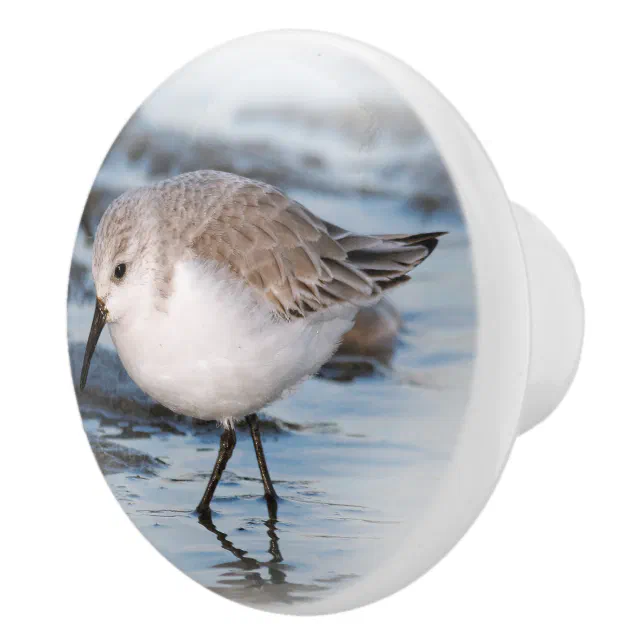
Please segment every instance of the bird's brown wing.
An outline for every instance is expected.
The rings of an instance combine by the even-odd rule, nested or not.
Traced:
[[[368,236],[354,234],[318,218],[299,203],[290,199],[276,189],[261,183],[248,181],[238,184],[219,201],[216,211],[192,243],[193,250],[198,257],[226,264],[230,269],[263,294],[273,305],[277,313],[286,318],[301,317],[339,303],[349,302],[358,305],[368,304],[381,296],[383,290],[408,279],[406,273],[425,259],[437,244],[437,238],[442,232],[408,236],[402,235]]]

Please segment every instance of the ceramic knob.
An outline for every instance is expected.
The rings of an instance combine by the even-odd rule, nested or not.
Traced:
[[[355,608],[394,592],[431,568],[460,540],[490,497],[518,435],[544,420],[559,404],[575,376],[582,344],[583,310],[579,282],[567,252],[536,217],[510,201],[484,149],[453,106],[422,76],[389,54],[342,36],[306,31],[275,31],[248,36],[214,48],[171,76],[137,110],[115,139],[91,190],[80,225],[70,275],[69,318],[70,358],[84,428],[108,485],[137,529],[177,568],[214,593],[259,609],[294,614],[321,614]],[[130,567],[124,573],[136,585],[137,573]]]

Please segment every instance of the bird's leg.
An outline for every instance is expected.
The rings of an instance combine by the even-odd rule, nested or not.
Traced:
[[[255,450],[257,460],[265,492],[265,497],[269,506],[269,513],[274,509],[278,498],[273,486],[268,469],[265,458],[259,428],[259,422],[256,414],[252,414],[246,417],[246,421],[250,428]]]
[[[197,508],[197,512],[201,514],[209,510],[209,507],[219,481],[233,452],[236,442],[236,437],[234,425],[231,419],[224,422],[224,429],[221,436],[219,453],[207,486],[203,496]]]

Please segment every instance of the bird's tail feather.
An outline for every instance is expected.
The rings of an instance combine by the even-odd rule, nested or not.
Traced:
[[[337,240],[347,252],[347,259],[353,266],[366,274],[383,290],[394,287],[410,279],[407,273],[424,261],[433,251],[438,243],[438,239],[446,232],[430,232],[432,233],[374,235],[370,236],[350,235]]]

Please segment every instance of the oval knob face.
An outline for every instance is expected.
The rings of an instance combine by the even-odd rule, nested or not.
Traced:
[[[143,103],[115,140],[94,183],[82,217],[70,275],[68,343],[84,428],[111,490],[137,528],[175,566],[213,592],[254,607],[295,614],[331,612],[357,606],[394,591],[426,570],[461,536],[488,496],[510,448],[511,438],[496,427],[489,429],[493,445],[476,475],[458,453],[464,444],[478,450],[465,426],[477,364],[478,309],[470,237],[454,177],[420,113],[388,71],[359,55],[361,45],[321,34],[278,32],[239,40],[209,52],[177,72]],[[458,502],[453,481],[481,490],[481,499]]]

